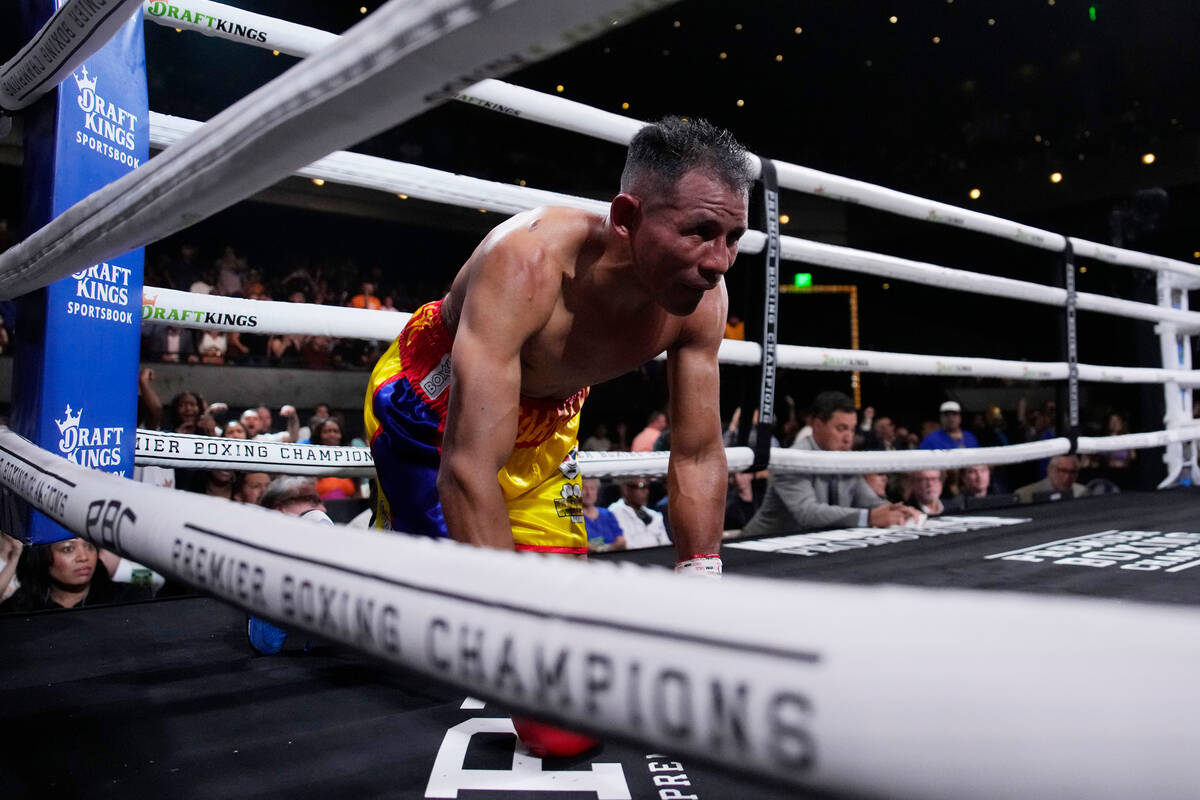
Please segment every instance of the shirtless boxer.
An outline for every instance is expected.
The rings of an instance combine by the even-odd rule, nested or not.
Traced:
[[[579,413],[590,385],[614,378],[667,351],[672,444],[668,475],[670,513],[680,571],[718,574],[727,471],[719,413],[717,353],[726,322],[727,297],[723,276],[733,263],[746,224],[748,187],[753,179],[745,152],[730,135],[701,120],[666,119],[642,129],[632,140],[618,193],[605,216],[567,208],[545,207],[516,215],[490,232],[459,272],[446,298],[420,308],[372,373],[364,414],[382,489],[378,526],[497,548],[584,554],[587,548],[575,455]]]

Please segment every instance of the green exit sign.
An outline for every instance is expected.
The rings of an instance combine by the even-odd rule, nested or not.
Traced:
[[[798,288],[805,288],[813,286],[811,273],[796,273],[794,277],[794,286]]]

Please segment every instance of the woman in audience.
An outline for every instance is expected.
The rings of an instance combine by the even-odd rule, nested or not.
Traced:
[[[312,444],[324,446],[343,446],[343,436],[340,423],[335,417],[314,419],[310,424],[310,440]],[[322,500],[353,498],[358,495],[358,484],[354,479],[333,476],[320,478],[316,483],[317,492]]]
[[[21,586],[11,598],[0,606],[3,612],[22,612],[61,608],[69,608],[149,599],[152,593],[149,586],[130,583],[114,583],[105,568],[99,562],[97,548],[82,538],[73,538],[26,549],[21,571]]]

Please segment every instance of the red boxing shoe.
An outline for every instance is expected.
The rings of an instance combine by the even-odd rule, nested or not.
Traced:
[[[600,741],[594,738],[555,727],[524,717],[513,715],[512,719],[517,735],[533,755],[540,757],[567,757],[574,756],[599,745]]]

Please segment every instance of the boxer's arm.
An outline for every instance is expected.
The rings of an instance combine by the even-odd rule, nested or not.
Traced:
[[[452,353],[452,384],[437,485],[448,532],[457,541],[509,550],[514,544],[505,501],[496,476],[513,449],[517,431],[521,383],[520,353],[525,342],[546,322],[554,303],[557,285],[545,279],[543,264],[536,242],[517,236],[515,241],[497,243],[483,257],[483,261],[474,267],[457,327]]]
[[[668,379],[670,398],[671,451],[668,475],[669,517],[679,560],[691,559],[694,555],[718,553],[721,543],[728,476],[719,405],[719,370],[717,354],[723,332],[727,301],[722,287],[719,294],[695,312],[682,340],[668,352]]]

